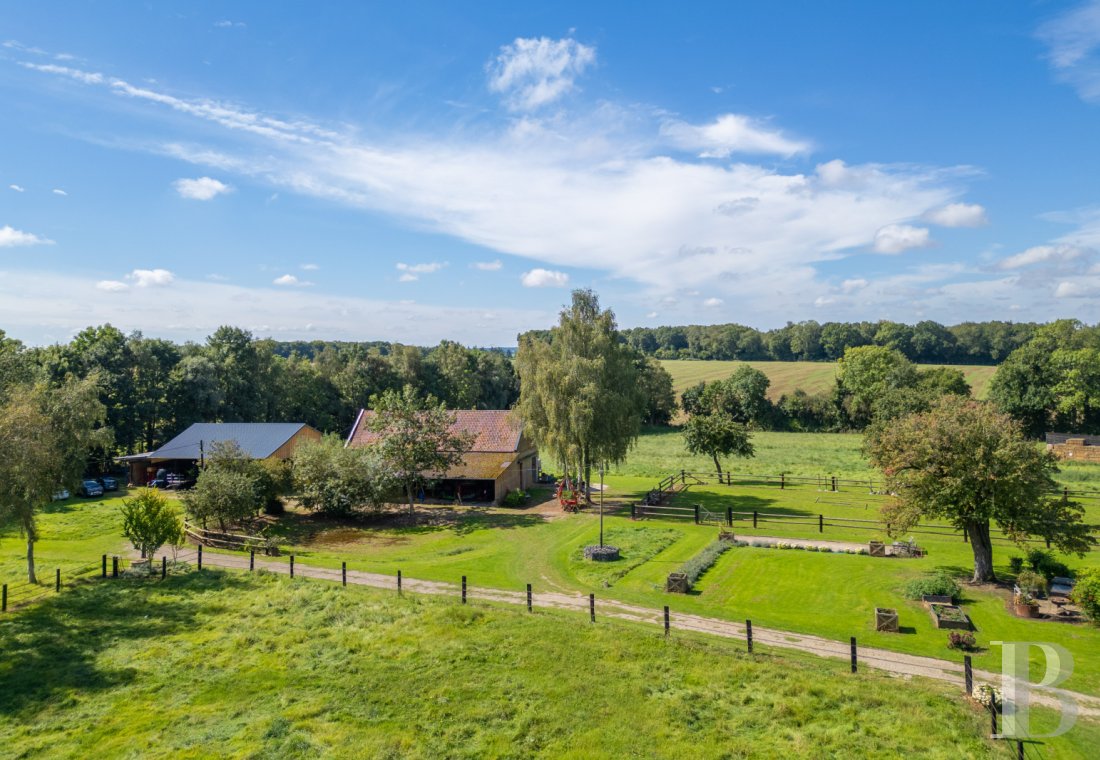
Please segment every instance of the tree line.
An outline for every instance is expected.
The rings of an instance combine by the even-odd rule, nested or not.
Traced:
[[[950,326],[927,320],[911,325],[891,321],[833,322],[820,323],[811,320],[795,323],[789,322],[783,327],[764,331],[738,324],[641,327],[623,330],[622,334],[631,346],[645,354],[660,359],[811,361],[837,361],[850,348],[875,345],[896,350],[912,362],[950,364],[998,364],[1030,339],[1038,327],[1037,323],[1017,323],[1000,321],[966,322]]]

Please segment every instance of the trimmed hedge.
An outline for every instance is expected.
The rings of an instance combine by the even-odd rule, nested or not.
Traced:
[[[717,539],[706,546],[696,555],[689,560],[680,568],[680,572],[687,575],[688,586],[691,587],[717,560],[724,552],[736,545],[736,542],[722,539]]]

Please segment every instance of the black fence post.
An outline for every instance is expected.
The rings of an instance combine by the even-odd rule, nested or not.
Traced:
[[[758,513],[755,509],[753,512],[753,528],[756,529],[757,527],[758,517]]]
[[[8,587],[7,583],[2,585],[2,590],[0,590],[0,612],[7,612]]]
[[[997,719],[996,704],[991,694],[990,702],[991,730],[991,736],[995,738],[998,732],[997,725]]]
[[[533,607],[532,596],[532,586],[529,582],[527,585],[526,583],[527,606],[528,612],[532,612]]]
[[[751,620],[747,619],[746,622],[746,629],[747,649],[749,653],[753,653],[753,642],[752,625]]]
[[[203,545],[198,543],[197,554],[197,569],[200,570],[202,569]]]
[[[856,674],[857,670],[857,642],[856,637],[850,637],[850,650],[851,672]]]
[[[964,543],[968,543],[968,534],[965,528],[964,528],[962,532]]]
[[[631,506],[631,519],[634,520],[636,519],[636,508],[637,510],[636,504],[632,503],[631,502],[630,508]]]
[[[819,514],[819,533],[823,533],[823,515]]]
[[[346,561],[342,561],[342,570],[341,568],[342,576],[342,585],[346,587],[347,583],[347,565]]]
[[[400,569],[397,572],[397,588],[399,595],[402,591],[402,573]]]
[[[732,507],[727,507],[727,525],[732,528],[733,520],[732,511]]]
[[[670,614],[669,607],[666,605],[663,610],[664,616],[664,633],[667,639],[670,631]]]
[[[107,555],[103,553],[102,558],[102,577],[105,578],[107,577]]]
[[[60,593],[61,587],[61,572],[60,568],[56,568],[55,585],[55,591]]]
[[[972,661],[970,655],[964,655],[964,662],[965,688],[968,696],[973,696],[973,680]]]
[[[467,578],[463,574],[461,582],[461,593],[462,603],[465,604],[467,603]]]
[[[836,476],[832,476],[831,481],[831,489],[834,493],[835,492],[837,491],[837,480]]]
[[[118,578],[119,574],[119,556],[113,556],[112,561],[112,578]]]
[[[294,555],[290,555],[289,560],[289,573],[291,578],[294,578],[295,559]]]
[[[255,567],[255,549],[250,550],[249,569],[250,571],[254,571]]]
[[[595,597],[594,593],[590,593],[589,597],[590,617],[590,622],[595,622]]]
[[[694,523],[698,525],[700,518],[700,504],[693,504],[694,516]]]
[[[780,479],[780,486],[781,490],[785,490],[785,474],[781,474]]]
[[[166,555],[162,555],[162,559],[161,576],[162,580],[166,578],[167,570],[167,559]]]
[[[1017,756],[1018,760],[1024,760],[1025,758],[1024,746],[1022,740],[1017,739],[1016,744],[1017,752]]]

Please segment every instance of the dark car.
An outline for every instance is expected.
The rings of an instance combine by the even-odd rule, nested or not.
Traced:
[[[98,479],[98,480],[104,491],[116,491],[120,489],[116,478],[109,476],[104,476]]]
[[[82,496],[89,497],[95,497],[102,496],[104,492],[103,488],[97,480],[88,479],[83,480],[79,488],[79,492]]]

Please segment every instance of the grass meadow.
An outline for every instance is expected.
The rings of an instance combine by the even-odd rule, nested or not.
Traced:
[[[999,757],[1004,750],[986,739],[987,717],[945,684],[894,679],[868,671],[847,675],[844,664],[767,654],[747,655],[736,644],[677,633],[667,642],[657,631],[606,621],[592,625],[581,616],[470,604],[260,574],[248,575],[207,570],[158,581],[125,580],[87,585],[0,621],[0,731],[4,756],[25,758],[148,757],[304,758],[311,757],[433,758],[532,757],[575,758],[666,757],[898,757],[915,751],[929,758]]]
[[[832,388],[836,374],[835,362],[771,361],[663,360],[662,365],[672,374],[676,398],[687,388],[700,382],[727,378],[740,364],[747,364],[765,373],[771,382],[768,393],[770,400],[777,401],[783,394],[789,394],[799,388],[811,394],[827,391]],[[942,366],[953,366],[963,371],[975,397],[985,399],[990,379],[996,370],[996,366],[976,365],[919,365],[923,368]]]

